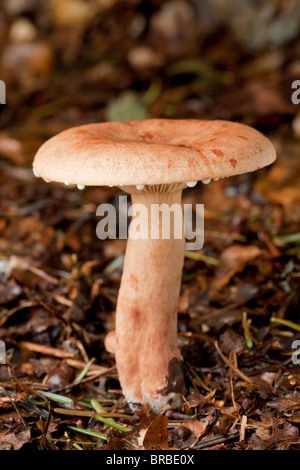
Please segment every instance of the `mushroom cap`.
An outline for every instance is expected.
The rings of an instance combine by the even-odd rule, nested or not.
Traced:
[[[245,173],[259,169],[273,162],[276,157],[275,149],[270,141],[258,131],[246,125],[225,121],[151,119],[131,122],[110,122],[84,125],[66,130],[45,142],[38,151],[33,164],[36,173],[47,180],[84,185],[150,185],[176,183],[217,178]]]

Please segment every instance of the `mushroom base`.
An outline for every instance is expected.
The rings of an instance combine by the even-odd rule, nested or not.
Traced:
[[[115,347],[116,361],[120,382],[127,401],[131,403],[148,403],[152,409],[158,412],[165,408],[169,400],[177,393],[184,394],[186,390],[183,377],[181,355],[177,345],[177,313],[185,246],[185,241],[183,231],[183,223],[181,229],[181,238],[176,239],[172,228],[169,239],[162,238],[160,227],[158,227],[159,239],[151,239],[150,230],[156,222],[150,219],[144,220],[139,217],[140,222],[148,224],[149,234],[148,239],[133,239],[129,236],[124,263],[123,275],[117,303]],[[181,190],[172,192],[161,193],[156,198],[145,193],[132,194],[133,203],[138,203],[147,206],[149,215],[153,203],[164,203],[170,206],[175,203],[181,204]]]

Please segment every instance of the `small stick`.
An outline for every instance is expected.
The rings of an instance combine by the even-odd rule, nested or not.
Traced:
[[[72,358],[68,358],[66,361],[67,365],[77,369],[83,369],[86,365],[86,363],[82,361],[77,360]],[[108,369],[103,366],[101,366],[96,364],[92,364],[90,368],[90,371],[96,370],[99,371],[104,371]]]
[[[97,413],[96,411],[78,410],[73,409],[55,408],[53,411],[58,414],[60,414],[72,416],[77,416],[88,417],[99,416],[107,418],[118,418],[133,419],[133,416],[128,415],[123,413]]]
[[[52,411],[51,407],[51,403],[49,402],[47,403],[48,409],[48,415],[45,424],[43,428],[41,439],[41,443],[44,447],[45,441],[47,438],[47,434],[51,420]]]
[[[216,348],[224,362],[243,380],[248,383],[252,385],[253,385],[253,381],[246,375],[243,373],[229,361],[227,357],[221,351],[217,342],[214,342]]]
[[[245,415],[243,415],[241,420],[241,424],[240,433],[239,442],[243,442],[245,439],[245,435],[247,424],[247,416]]]
[[[53,299],[57,301],[56,302],[62,305],[69,307],[71,307],[73,303],[72,301],[62,296],[58,295],[54,295]]]
[[[37,396],[37,397],[42,399],[45,401],[46,398],[40,393],[21,381],[10,373],[12,380],[14,380],[20,388],[28,392],[33,395]]]
[[[49,356],[53,356],[59,358],[71,358],[75,355],[74,354],[66,351],[51,347],[46,346],[31,342],[26,341],[22,341],[18,343],[19,347],[29,351],[36,352]]]
[[[239,411],[236,403],[234,394],[233,375],[232,370],[230,367],[229,369],[230,382],[230,386],[232,401],[233,405],[235,409],[239,416]],[[233,361],[236,368],[237,366],[237,360],[236,353],[233,351],[231,351],[230,354],[230,359],[232,360],[233,357]]]
[[[25,429],[27,430],[29,429],[27,424],[23,418],[20,411],[19,410],[14,400],[11,399],[11,397],[8,397],[9,400],[13,406],[21,421]]]
[[[71,383],[59,388],[52,390],[52,393],[58,393],[75,387],[76,386],[91,382],[103,375],[105,375],[115,371],[115,366],[111,367],[113,368],[106,369],[102,371],[96,372],[92,375],[85,378],[79,381],[74,381]]]
[[[33,301],[27,301],[29,302],[24,302],[16,307],[8,311],[5,311],[2,315],[1,313],[0,323],[0,327],[2,327],[9,318],[13,315],[19,311],[23,309],[32,307],[40,305],[37,302]]]
[[[229,442],[236,439],[238,437],[239,433],[235,433],[235,434],[227,436],[223,436],[219,435],[214,436],[214,437],[203,440],[193,448],[196,449],[201,449],[224,443]]]
[[[179,335],[177,336],[182,336],[190,338],[195,338],[203,340],[203,341],[214,342],[215,340],[213,337],[202,333],[182,332],[181,332],[177,334]]]

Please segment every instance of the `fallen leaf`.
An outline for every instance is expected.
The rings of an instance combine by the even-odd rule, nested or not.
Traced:
[[[143,441],[144,449],[149,450],[167,449],[169,448],[168,443],[168,429],[167,431],[168,418],[165,416],[157,416],[148,428]]]
[[[31,441],[30,430],[28,429],[25,430],[18,433],[12,432],[14,433],[4,434],[0,435],[0,450],[19,450],[26,444]]]
[[[234,275],[234,274],[242,271],[247,263],[252,260],[256,258],[261,254],[261,250],[257,247],[253,245],[244,246],[238,245],[232,245],[225,250],[221,255],[220,259],[219,264],[216,270],[215,277],[212,283],[212,289],[215,291],[221,288],[227,284]]]
[[[204,419],[200,421],[201,420],[197,420],[190,422],[184,423],[184,427],[188,428],[197,438],[197,441],[203,436],[206,434],[209,428],[214,421],[215,419],[211,414]]]

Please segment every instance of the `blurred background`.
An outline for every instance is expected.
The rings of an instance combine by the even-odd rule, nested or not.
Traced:
[[[152,117],[171,118],[228,119],[256,127],[271,139],[279,154],[274,165],[254,174],[235,177],[184,191],[185,202],[205,204],[205,242],[203,250],[186,255],[179,311],[180,343],[184,356],[199,374],[212,363],[214,370],[205,386],[217,389],[220,399],[228,399],[228,386],[223,384],[223,364],[206,334],[219,338],[225,355],[244,341],[248,315],[255,328],[251,330],[257,341],[249,342],[247,353],[238,358],[247,374],[272,373],[291,350],[291,342],[297,333],[293,326],[282,334],[270,324],[270,317],[299,322],[300,198],[300,106],[291,102],[293,80],[300,80],[300,3],[296,0],[127,0],[0,0],[0,79],[6,83],[6,105],[0,105],[0,335],[5,340],[14,374],[43,382],[48,388],[69,383],[76,372],[56,358],[37,355],[30,345],[19,347],[21,341],[60,348],[83,362],[94,356],[99,364],[113,367],[115,359],[104,350],[103,338],[114,326],[114,313],[125,247],[125,241],[99,241],[96,236],[96,207],[103,202],[117,203],[118,188],[90,188],[80,191],[57,184],[48,184],[33,177],[31,167],[36,150],[46,139],[70,126],[109,120],[131,120]],[[109,397],[121,397],[107,390],[118,387],[114,377],[101,380],[97,392]],[[298,367],[294,367],[295,383],[284,381],[285,393],[293,391],[300,379]],[[9,380],[6,369],[0,369],[0,379]]]
[[[216,118],[238,120],[258,127],[267,132],[284,131],[293,121],[298,109],[291,101],[291,83],[300,77],[300,44],[298,40],[300,5],[297,0],[200,0],[141,1],[93,0],[2,0],[0,14],[0,76],[7,84],[7,107],[1,107],[0,128],[32,142],[33,138],[43,140],[64,128],[77,124],[106,120],[135,119],[150,117],[189,118]],[[5,154],[5,142],[0,145],[1,154]],[[296,134],[300,125],[295,122]]]
[[[292,104],[292,83],[300,78],[300,45],[299,38],[300,4],[297,0],[172,0],[168,1],[150,0],[2,0],[0,12],[0,79],[6,83],[6,105],[0,105],[0,123],[1,207],[3,228],[19,233],[11,219],[19,210],[26,215],[26,231],[33,230],[28,221],[38,217],[45,223],[52,204],[56,215],[60,214],[66,224],[69,216],[61,204],[57,212],[56,204],[62,200],[83,206],[82,225],[95,211],[95,204],[111,198],[113,192],[104,188],[87,189],[82,195],[58,185],[48,185],[33,179],[31,166],[36,150],[46,139],[71,126],[109,120],[131,120],[152,117],[175,118],[224,119],[242,122],[255,127],[270,138],[278,151],[279,159],[273,167],[254,174],[237,177],[213,186],[206,193],[200,185],[192,192],[185,191],[187,198],[195,196],[213,210],[219,205],[212,196],[215,190],[230,198],[250,194],[255,180],[260,192],[254,195],[256,202],[262,202],[263,197],[292,218],[288,225],[299,213],[300,196],[299,183],[300,105]],[[11,235],[3,233],[3,250],[13,245]],[[73,243],[72,249],[80,252],[81,242]]]

